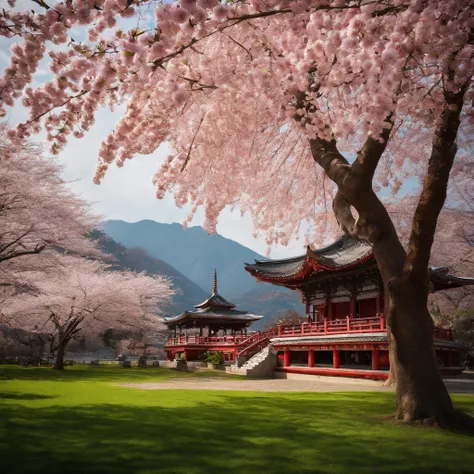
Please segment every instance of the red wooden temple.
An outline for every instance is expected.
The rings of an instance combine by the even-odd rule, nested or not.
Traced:
[[[235,305],[220,295],[217,286],[217,276],[215,271],[213,293],[203,302],[195,306],[195,311],[185,311],[181,315],[165,318],[165,323],[172,333],[165,346],[165,350],[168,360],[172,360],[182,356],[189,361],[199,360],[201,355],[205,352],[210,351],[222,352],[226,362],[233,362],[240,355],[253,353],[261,349],[269,341],[260,338],[260,332],[248,334],[248,327],[255,321],[260,320],[262,316],[250,314],[246,311],[237,310]]]
[[[299,291],[306,306],[306,322],[295,326],[280,326],[273,332],[264,334],[278,352],[280,364],[278,370],[290,373],[351,376],[379,379],[387,379],[389,364],[387,336],[384,314],[384,298],[382,280],[371,247],[344,235],[333,244],[318,250],[307,249],[306,254],[292,258],[277,260],[256,260],[254,264],[246,264],[245,269],[258,280],[282,286]],[[450,330],[435,327],[433,335],[434,345],[440,368],[445,371],[461,372],[462,358],[465,347],[454,341]],[[430,268],[431,292],[474,284],[474,278],[460,278],[449,274],[447,267]]]

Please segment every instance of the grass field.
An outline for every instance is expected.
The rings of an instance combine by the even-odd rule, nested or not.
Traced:
[[[1,474],[58,473],[70,474],[121,473],[211,474],[216,473],[282,474],[355,473],[447,473],[474,473],[474,438],[430,429],[392,425],[385,419],[394,409],[394,395],[390,393],[280,393],[196,391],[184,390],[147,391],[111,385],[118,382],[156,381],[185,377],[207,377],[210,373],[184,374],[165,369],[124,369],[116,367],[72,367],[60,374],[50,369],[1,367],[8,379],[0,381],[0,470]],[[455,396],[456,406],[474,414],[474,397]]]

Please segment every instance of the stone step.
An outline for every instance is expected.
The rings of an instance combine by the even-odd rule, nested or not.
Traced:
[[[276,356],[277,352],[273,350],[272,346],[269,344],[258,353],[253,356],[243,364],[242,368],[234,367],[231,373],[237,373],[251,377],[273,377],[273,371],[277,364],[277,358]]]

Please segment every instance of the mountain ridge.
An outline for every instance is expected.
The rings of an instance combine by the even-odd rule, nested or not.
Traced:
[[[212,235],[207,234],[202,227],[196,226],[185,229],[178,223],[164,224],[149,220],[143,220],[133,223],[120,220],[109,220],[101,223],[102,230],[120,244],[130,249],[140,247],[152,257],[162,261],[175,269],[203,290],[207,297],[212,288],[214,268],[217,270],[219,292],[225,297],[237,304],[239,308],[257,314],[262,314],[264,318],[252,326],[253,330],[260,328],[269,320],[289,309],[303,313],[303,309],[298,292],[271,284],[258,282],[245,271],[244,262],[266,259],[262,255],[232,240],[216,234]],[[188,299],[190,303],[188,309],[202,301]]]
[[[170,279],[178,292],[169,304],[163,308],[164,312],[168,314],[181,312],[204,300],[208,297],[208,293],[168,263],[150,256],[143,248],[137,247],[128,248],[117,242],[108,235],[102,235],[98,241],[100,248],[112,258],[110,262],[112,269],[123,270],[130,270],[140,272],[145,272],[151,275],[162,275]]]
[[[218,234],[210,235],[206,233],[202,227],[196,226],[184,228],[178,223],[166,224],[147,219],[131,223],[121,220],[108,220],[101,223],[102,230],[127,248],[140,247],[146,250],[152,257],[160,259],[172,266],[203,288],[207,280],[211,289],[213,270],[217,270],[221,291],[231,297],[237,296],[253,289],[255,284],[255,279],[244,271],[244,262],[252,262],[256,259],[265,259],[265,257],[233,240],[224,237]]]

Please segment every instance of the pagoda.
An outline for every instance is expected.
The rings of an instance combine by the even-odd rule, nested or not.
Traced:
[[[331,245],[317,250],[307,247],[306,253],[298,257],[276,260],[257,260],[252,264],[245,264],[245,269],[258,280],[282,286],[299,292],[306,309],[306,322],[295,326],[278,326],[276,335],[268,338],[279,355],[280,366],[277,370],[288,373],[298,373],[322,375],[334,375],[380,379],[387,379],[389,364],[387,335],[384,312],[384,297],[382,280],[370,245],[347,236],[343,236]],[[440,368],[445,372],[461,372],[462,358],[466,348],[453,340],[450,329],[435,328],[433,334],[434,346]],[[430,288],[432,292],[474,284],[474,278],[464,278],[450,275],[447,267],[430,268]]]
[[[164,347],[168,360],[172,360],[182,356],[189,361],[199,360],[202,353],[209,351],[223,352],[225,361],[233,362],[241,351],[253,342],[254,334],[248,332],[249,326],[254,322],[260,320],[262,316],[250,314],[246,311],[236,309],[236,305],[219,294],[217,283],[217,274],[214,270],[214,278],[213,291],[205,301],[195,306],[193,311],[185,311],[179,315],[165,318],[164,321],[172,334]]]

